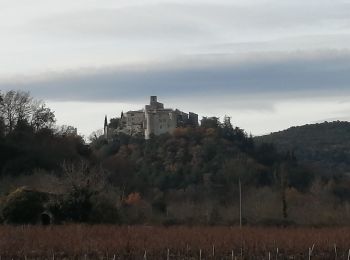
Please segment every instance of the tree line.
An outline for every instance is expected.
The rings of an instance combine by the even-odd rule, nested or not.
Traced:
[[[27,92],[10,91],[0,95],[0,172],[1,176],[0,189],[0,220],[6,223],[62,223],[77,222],[94,223],[188,225],[234,225],[239,223],[239,192],[238,183],[242,183],[243,224],[250,225],[340,225],[350,219],[348,207],[350,199],[349,180],[345,175],[319,176],[318,170],[311,165],[300,162],[292,151],[279,152],[272,143],[257,142],[242,129],[233,125],[228,116],[222,122],[217,118],[204,118],[199,127],[176,128],[173,134],[166,134],[146,140],[141,136],[131,136],[115,132],[109,141],[102,136],[93,135],[92,142],[88,144],[74,131],[74,127],[56,127],[54,112],[41,101],[33,99]],[[114,117],[110,122],[110,127],[117,126],[119,119]]]

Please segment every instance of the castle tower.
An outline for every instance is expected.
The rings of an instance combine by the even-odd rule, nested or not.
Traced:
[[[163,103],[158,102],[157,96],[150,96],[150,104],[145,106],[145,127],[144,132],[146,140],[151,138],[152,135],[158,135],[166,133],[171,133],[176,127],[176,121],[177,123],[176,115],[173,109],[165,108]]]
[[[157,96],[150,96],[150,104],[145,106],[145,121],[146,119],[145,129],[144,134],[145,132],[145,138],[146,140],[150,139],[151,135],[154,134],[155,127],[154,125],[155,115],[157,111],[158,108],[162,108],[163,107],[161,103],[158,103],[157,98]]]
[[[150,104],[151,104],[154,103],[152,104],[157,103],[157,96],[150,96]]]

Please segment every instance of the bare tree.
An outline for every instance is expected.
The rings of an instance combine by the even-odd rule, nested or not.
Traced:
[[[92,198],[102,192],[106,184],[106,180],[105,175],[102,169],[95,168],[91,168],[86,161],[81,161],[81,164],[75,164],[63,163],[63,170],[65,175],[64,182],[64,187],[66,191],[66,199],[64,203],[64,207],[68,215],[67,218],[74,221],[83,222],[87,221],[91,213],[93,205]]]
[[[50,108],[46,107],[46,104],[40,101],[34,101],[32,105],[31,117],[31,121],[30,123],[36,131],[45,128],[51,128],[55,122],[55,117],[54,112],[51,111]]]
[[[77,134],[77,128],[73,127],[75,126],[65,125],[60,125],[62,126],[58,126],[55,130],[55,133],[62,136],[76,136]]]
[[[65,186],[69,189],[85,189],[89,190],[93,193],[102,191],[106,184],[106,173],[102,169],[96,168],[91,168],[87,162],[82,160],[79,164],[76,164],[64,162],[62,166],[65,177]]]
[[[13,130],[15,121],[16,120],[15,99],[16,92],[14,91],[9,91],[3,96],[1,101],[0,104],[0,112],[2,117],[4,121],[5,127],[8,132],[10,132]]]
[[[101,129],[99,129],[95,131],[90,134],[88,138],[90,142],[94,142],[98,140],[100,137],[104,135],[103,132],[103,130]]]
[[[17,91],[14,95],[14,105],[15,115],[17,122],[20,121],[29,121],[32,113],[32,103],[33,99],[30,97],[29,92],[25,92]]]
[[[41,101],[35,100],[30,96],[29,92],[15,91],[12,90],[7,92],[1,97],[0,102],[0,115],[3,119],[5,127],[7,133],[11,133],[15,128],[18,122],[24,121],[31,125],[35,130],[39,130],[45,127],[51,127],[55,122],[55,118],[54,114],[50,109],[46,107],[45,103]]]

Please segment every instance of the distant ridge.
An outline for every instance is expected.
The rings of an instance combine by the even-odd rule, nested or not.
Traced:
[[[344,121],[335,121],[333,122],[327,122],[305,125],[296,127],[292,127],[286,130],[281,131],[262,136],[255,137],[255,141],[258,143],[266,142],[275,144],[278,149],[282,151],[294,151],[298,161],[310,163],[314,166],[319,167],[320,172],[337,173],[341,172],[350,173],[350,122]]]

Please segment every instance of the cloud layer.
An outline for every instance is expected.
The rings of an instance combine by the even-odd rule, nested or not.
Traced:
[[[173,60],[167,62],[129,67],[111,67],[96,69],[74,71],[58,74],[47,74],[40,77],[22,78],[12,78],[6,81],[0,82],[0,89],[22,89],[30,91],[33,95],[50,100],[73,101],[102,101],[131,102],[143,99],[152,94],[162,96],[166,98],[191,96],[196,97],[249,96],[253,99],[257,96],[269,96],[279,98],[302,96],[315,97],[328,95],[350,94],[350,51],[319,51],[318,52],[268,53],[258,53],[246,55],[224,55],[196,56],[191,59],[181,60]]]
[[[347,49],[350,44],[349,28],[350,24],[350,4],[348,0],[289,0],[285,1],[267,0],[139,0],[120,1],[108,0],[101,1],[91,0],[59,1],[29,0],[24,4],[18,0],[0,2],[0,50],[1,64],[0,78],[15,74],[45,73],[49,71],[63,71],[67,69],[77,69],[83,67],[99,67],[149,62],[155,60],[160,61],[185,55],[220,53],[238,53],[268,51],[300,51],[321,49]]]

